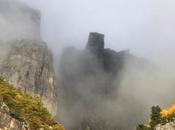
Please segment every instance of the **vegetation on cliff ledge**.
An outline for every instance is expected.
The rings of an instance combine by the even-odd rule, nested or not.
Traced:
[[[34,97],[29,94],[24,94],[17,90],[11,85],[10,85],[1,78],[0,79],[0,102],[4,102],[9,107],[11,116],[21,121],[25,121],[28,122],[31,129],[32,130],[37,130],[41,128],[45,130],[64,130],[64,127],[60,124],[57,123],[48,111],[43,105],[42,101],[38,97]]]
[[[136,130],[155,130],[155,127],[158,125],[164,125],[171,122],[175,122],[175,105],[172,105],[172,106],[166,109],[163,109],[163,110],[158,106],[153,106],[152,108],[152,112],[150,118],[150,119],[147,124],[141,124],[137,126]]]

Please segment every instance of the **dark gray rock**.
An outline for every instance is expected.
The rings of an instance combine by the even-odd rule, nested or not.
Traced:
[[[99,33],[98,33],[93,32],[89,34],[88,42],[86,46],[86,49],[96,54],[102,54],[100,53],[104,51],[104,35]]]
[[[92,56],[95,56],[96,60],[98,60],[98,62],[103,68],[103,64],[104,60],[103,62],[104,47],[104,35],[99,33],[93,32],[92,31],[89,35],[88,42],[86,46],[86,51],[90,51],[88,52],[94,55]]]

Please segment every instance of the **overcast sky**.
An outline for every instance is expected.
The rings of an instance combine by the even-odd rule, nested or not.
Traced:
[[[42,14],[42,33],[43,39],[49,43],[50,47],[54,48],[54,51],[59,51],[62,47],[71,45],[76,46],[80,48],[84,47],[87,41],[88,33],[92,31],[103,33],[105,34],[106,47],[111,48],[116,50],[129,49],[131,50],[131,52],[139,56],[153,56],[156,52],[161,50],[166,51],[175,49],[175,0],[109,0],[17,0],[23,2],[35,8],[40,10]]]

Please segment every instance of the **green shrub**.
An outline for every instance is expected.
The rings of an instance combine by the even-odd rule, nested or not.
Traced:
[[[151,121],[150,124],[151,128],[153,128],[157,125],[161,123],[162,119],[160,114],[161,110],[162,109],[158,106],[153,106],[152,109],[151,117]]]
[[[175,120],[175,113],[170,114],[172,115],[162,116],[161,112],[162,114],[162,109],[158,106],[153,106],[152,108],[150,120],[146,125],[138,125],[136,129],[137,130],[154,130],[157,125],[165,125],[167,123],[174,122]]]
[[[136,130],[152,130],[150,128],[142,124],[141,124],[137,126]]]

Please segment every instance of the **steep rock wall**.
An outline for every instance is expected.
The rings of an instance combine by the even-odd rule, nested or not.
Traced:
[[[56,105],[57,107],[56,98],[56,87],[55,76],[53,66],[53,61],[51,52],[48,48],[46,44],[46,43],[39,41],[25,40],[22,40],[18,41],[13,41],[13,44],[11,44],[5,43],[9,45],[6,54],[1,63],[0,70],[1,75],[12,84],[19,90],[26,93],[30,93],[36,96],[38,96],[42,98],[45,105],[49,110],[52,114],[56,114]],[[0,55],[0,57],[4,57],[2,56]]]
[[[40,12],[27,6],[12,0],[0,0],[0,31],[1,29],[0,38],[0,74],[18,89],[24,92],[33,94],[33,95],[41,97],[45,105],[51,113],[55,115],[57,107],[55,74],[53,68],[53,61],[51,52],[47,47],[46,43],[42,42],[40,35]]]

